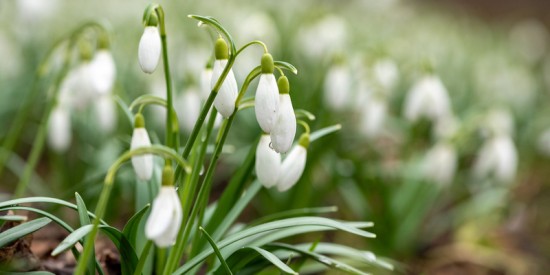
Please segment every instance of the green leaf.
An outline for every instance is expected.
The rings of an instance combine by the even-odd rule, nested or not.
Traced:
[[[306,118],[311,121],[312,121],[316,119],[315,115],[308,111],[303,109],[297,109],[293,112],[295,112],[296,119]]]
[[[122,274],[133,274],[138,263],[138,259],[135,251],[128,240],[121,231],[115,228],[110,226],[99,226],[100,230],[113,242],[119,251],[121,256],[121,268]]]
[[[391,264],[384,261],[378,259],[372,252],[368,251],[363,251],[347,246],[339,244],[329,243],[317,243],[313,252],[324,254],[328,254],[342,256],[344,257],[357,259],[369,264],[375,265],[389,270],[393,270],[395,268]],[[306,244],[292,245],[296,248],[303,250],[307,250],[311,247],[312,243],[304,243]]]
[[[253,247],[244,247],[253,250],[259,254],[274,265],[283,272],[287,274],[299,274],[293,270],[287,265],[278,258],[277,256],[270,252],[264,249],[257,247],[251,246]]]
[[[5,216],[0,216],[0,220],[7,221],[14,221],[18,222],[25,221],[29,218],[27,216],[17,215],[3,215]]]
[[[148,94],[146,94],[137,98],[130,104],[129,109],[131,112],[137,106],[141,105],[152,104],[163,106],[167,106],[166,100],[157,96],[152,95]]]
[[[15,241],[20,238],[26,235],[34,232],[45,226],[51,222],[51,219],[47,218],[39,218],[34,220],[18,225],[5,231],[0,233],[0,248]]]
[[[72,247],[84,237],[92,231],[93,225],[89,224],[81,227],[77,229],[70,234],[55,248],[51,254],[52,256],[56,256],[68,249]]]
[[[91,224],[91,222],[88,215],[87,214],[88,211],[84,201],[80,195],[76,192],[75,193],[75,198],[78,209],[76,210],[78,210],[80,225],[83,226]],[[88,267],[88,273],[91,274],[95,274],[95,268],[94,263],[96,260],[94,254],[94,257],[90,257]],[[82,242],[83,246],[90,245],[92,246],[92,251],[95,251],[94,244],[95,243],[90,243]]]
[[[56,274],[49,272],[45,271],[41,271],[23,272],[10,272],[0,271],[1,274],[6,275],[54,275]]]
[[[273,243],[265,246],[274,249],[280,249],[289,250],[300,254],[318,262],[331,268],[336,269],[353,274],[367,275],[368,273],[363,272],[351,266],[323,255],[317,253],[302,249],[296,247],[291,245],[279,243]]]
[[[303,227],[307,229],[311,226],[316,226],[326,228],[332,228],[341,230],[353,234],[369,238],[374,238],[375,234],[358,229],[347,224],[326,218],[316,217],[302,217],[298,218],[292,218],[271,222],[246,229],[230,236],[219,242],[218,243],[218,247],[222,249],[232,244],[239,242],[239,246],[230,248],[233,250],[225,253],[231,253],[243,246],[247,246],[247,242],[252,242],[258,234],[266,233],[271,235],[279,230],[289,228],[294,228],[299,229]],[[190,260],[172,274],[183,274],[185,273],[203,261],[214,252],[212,248],[208,248]]]
[[[287,62],[281,61],[274,61],[274,65],[280,68],[285,69],[291,71],[294,75],[298,74],[298,69],[297,71],[296,67],[291,64]]]
[[[150,204],[148,204],[138,212],[128,221],[124,227],[123,232],[123,234],[135,250],[137,248],[136,244],[137,238],[139,231],[140,223],[143,217],[147,212],[150,207]]]
[[[320,214],[338,212],[338,208],[335,206],[330,206],[328,207],[306,208],[288,210],[270,215],[262,217],[252,222],[246,226],[251,227],[260,224],[276,220],[293,217]]]
[[[310,138],[310,142],[312,142],[322,137],[332,133],[340,130],[343,127],[339,124],[335,124],[337,125],[334,125],[317,130],[311,133]]]
[[[129,121],[129,123],[133,128],[134,122],[134,116],[131,112],[129,107],[128,106],[120,97],[115,95],[114,98],[115,101],[123,111]]]
[[[226,272],[226,274],[228,274],[232,275],[231,269],[230,269],[225,260],[221,254],[220,251],[215,242],[205,230],[201,227],[199,227],[199,229],[204,235],[214,251],[225,270]]]

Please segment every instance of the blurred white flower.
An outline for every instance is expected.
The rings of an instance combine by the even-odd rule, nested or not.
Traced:
[[[426,76],[416,82],[407,95],[404,104],[404,115],[409,121],[414,122],[418,121],[420,118],[424,117],[434,122],[443,117],[445,117],[452,113],[449,100],[448,92],[439,78],[433,75],[431,76]]]
[[[325,105],[332,109],[336,111],[340,111],[344,110],[348,106],[351,101],[350,96],[351,96],[352,80],[351,74],[349,68],[342,64],[338,64],[332,66],[328,71],[325,77],[323,88],[324,92],[324,97]]]
[[[381,59],[376,62],[373,66],[373,73],[375,78],[385,91],[386,92],[390,93],[395,86],[397,82],[399,75],[399,71],[397,66],[393,60],[389,59]]]
[[[162,186],[157,196],[153,202],[151,212],[147,220],[145,227],[145,234],[147,238],[153,240],[156,245],[163,248],[174,244],[182,221],[182,210],[180,201],[177,192],[173,186]]]
[[[518,156],[516,148],[511,138],[506,135],[497,135],[484,142],[473,167],[473,174],[476,179],[480,179],[493,178],[500,182],[509,182],[513,180],[516,174],[518,160]]]
[[[547,50],[550,37],[548,31],[543,23],[534,19],[529,19],[520,22],[513,26],[510,32],[510,37],[511,43],[527,61],[533,63],[539,61],[543,57]]]
[[[546,155],[544,156],[550,157],[550,129],[547,129],[539,135],[537,142],[537,148],[541,154]]]
[[[88,61],[83,61],[74,68],[67,76],[67,85],[68,90],[63,92],[68,92],[68,96],[71,107],[76,109],[81,110],[87,107],[93,100],[97,94],[94,89],[94,79],[92,78],[93,72],[92,64]]]
[[[297,183],[301,176],[304,170],[306,162],[307,154],[307,149],[300,144],[296,144],[293,148],[283,161],[281,167],[280,174],[279,178],[277,182],[277,187],[278,191],[283,192],[289,189]]]
[[[311,59],[318,58],[329,57],[336,53],[344,51],[346,45],[348,40],[348,33],[346,21],[341,17],[333,15],[329,15],[310,26],[303,27],[299,30],[296,48],[301,49],[304,54]]]
[[[281,153],[286,153],[290,148],[293,142],[295,136],[296,130],[296,119],[290,96],[287,93],[279,95],[279,109],[277,121],[270,134],[273,148],[276,152]]]
[[[255,112],[257,121],[264,133],[271,133],[272,129],[273,129],[278,117],[279,105],[279,93],[276,80],[272,73],[261,73],[258,85],[255,96]]]
[[[135,156],[131,159],[134,170],[139,179],[146,181],[151,179],[153,172],[154,165],[153,162],[153,154],[144,154],[143,155]],[[146,147],[151,146],[151,142],[148,134],[146,128],[138,127],[134,128],[132,137],[131,141],[131,145],[130,149],[133,150],[142,147]]]
[[[375,138],[379,136],[384,128],[384,122],[386,118],[387,112],[387,103],[383,99],[378,96],[370,96],[364,101],[363,107],[360,111],[359,124],[359,128],[360,132],[368,138]]]
[[[53,109],[49,119],[48,126],[48,142],[50,147],[55,151],[59,153],[63,153],[69,148],[71,141],[72,137],[71,126],[71,120],[70,113],[65,107],[58,105]]]
[[[186,91],[179,94],[176,100],[176,108],[180,125],[186,132],[191,132],[200,114],[201,106],[201,101],[199,93],[195,88],[191,88]]]
[[[211,92],[212,70],[212,68],[206,68],[201,72],[200,79],[200,84],[201,96],[203,100],[207,100]]]
[[[160,58],[162,48],[161,44],[161,40],[158,28],[155,26],[146,26],[139,42],[138,54],[138,58],[141,68],[144,72],[149,74],[153,73],[158,65]]]
[[[16,1],[19,17],[22,21],[31,23],[43,21],[54,14],[58,8],[59,4],[59,0],[19,0]]]
[[[97,51],[90,63],[90,72],[91,82],[93,86],[94,91],[100,94],[105,94],[111,92],[113,86],[115,81],[116,73],[116,69],[114,60],[112,55],[110,51],[106,49],[102,49]]]
[[[99,128],[105,133],[111,133],[115,129],[117,121],[116,105],[112,97],[108,94],[103,94],[96,99],[94,103],[95,111],[98,122]]]
[[[259,182],[267,188],[269,188],[277,184],[278,179],[280,174],[281,164],[281,158],[279,154],[273,150],[270,146],[271,142],[270,136],[263,134],[261,137],[256,150],[255,170]]]
[[[225,118],[227,118],[232,115],[235,109],[235,104],[238,94],[238,88],[236,80],[233,71],[231,69],[224,80],[218,92],[214,101],[214,105],[220,114]],[[211,89],[213,89],[221,75],[228,61],[227,59],[223,59],[219,60],[215,60],[213,68],[212,76],[211,81]]]
[[[422,174],[425,179],[432,181],[441,185],[446,185],[452,182],[457,168],[457,154],[455,148],[451,144],[444,142],[439,142],[428,151],[423,160],[422,165]]]

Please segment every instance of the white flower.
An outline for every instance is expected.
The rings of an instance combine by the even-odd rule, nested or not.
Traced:
[[[151,179],[153,171],[153,154],[143,154],[145,155],[136,156],[132,157],[131,161],[135,171],[139,179],[146,181]],[[151,142],[149,138],[148,134],[145,128],[139,127],[134,129],[131,142],[131,150],[136,149],[142,147],[146,147],[151,146]]]
[[[449,96],[446,89],[440,79],[436,76],[426,76],[416,83],[408,93],[405,101],[404,110],[404,114],[407,119],[412,122],[415,122],[424,117],[435,122],[440,118],[448,116],[451,111]]]
[[[105,95],[100,95],[98,99],[94,103],[95,110],[98,122],[99,128],[105,133],[109,133],[113,131],[116,125],[117,121],[117,116],[116,107],[115,103],[109,94],[103,94]]]
[[[386,91],[391,91],[397,82],[399,76],[399,72],[396,64],[392,60],[388,59],[383,59],[376,62],[373,67],[373,72],[376,79],[382,86]]]
[[[161,53],[161,41],[159,32],[157,27],[153,26],[146,26],[139,43],[138,54],[139,62],[142,70],[146,73],[153,73],[158,65]]]
[[[58,106],[53,109],[49,119],[48,128],[48,142],[51,148],[58,153],[62,153],[66,151],[69,147],[71,142],[72,137],[71,128],[71,121],[70,114],[68,110],[62,106]]]
[[[293,148],[287,156],[282,163],[280,173],[279,179],[277,183],[277,189],[282,192],[287,190],[297,183],[301,176],[304,170],[306,161],[307,153],[307,149],[301,145],[297,143]]]
[[[452,182],[456,171],[457,165],[457,155],[456,151],[452,145],[444,142],[440,142],[431,148],[429,150],[425,156],[422,165],[422,171],[423,175],[426,179],[442,185],[446,185]]]
[[[276,153],[270,146],[271,140],[269,136],[264,134],[261,137],[256,150],[256,157],[255,168],[257,177],[261,184],[268,188],[269,188],[277,184],[277,181],[279,177],[281,166],[281,159],[280,154]]]
[[[324,90],[324,97],[325,105],[334,110],[339,111],[343,110],[347,106],[350,101],[350,93],[352,80],[351,79],[351,75],[348,68],[343,65],[335,65],[329,69],[326,75],[323,88]]]
[[[296,119],[290,96],[287,93],[279,95],[279,109],[277,121],[270,134],[272,142],[272,146],[275,151],[279,153],[286,153],[290,148],[294,139],[296,131]]]
[[[178,112],[178,116],[181,127],[187,132],[191,132],[200,114],[201,106],[201,100],[199,94],[194,88],[180,94],[176,101]]]
[[[147,238],[153,240],[158,247],[167,247],[174,244],[182,221],[182,210],[180,201],[177,192],[173,186],[162,186],[159,193],[153,202],[151,212],[147,220],[145,228],[145,234]]]
[[[71,73],[72,75],[67,76],[68,80],[69,88],[69,95],[71,107],[82,110],[91,102],[96,95],[94,88],[93,80],[92,75],[92,66],[90,61],[82,61]]]
[[[256,118],[263,132],[267,133],[271,132],[276,122],[279,108],[279,93],[276,80],[273,74],[261,74],[255,97],[255,110]]]
[[[368,138],[375,138],[382,132],[387,113],[387,106],[386,102],[382,99],[378,97],[374,96],[370,96],[366,101],[361,111],[359,125],[360,132]]]
[[[210,95],[212,86],[211,87],[212,75],[213,73],[211,68],[205,68],[201,73],[200,80],[200,84],[201,96],[203,100],[206,100],[209,96]]]
[[[233,72],[232,68],[228,73],[221,86],[218,92],[214,101],[214,105],[220,114],[225,118],[227,118],[233,114],[235,108],[235,104],[238,94],[238,89],[236,80]],[[225,59],[215,60],[214,64],[211,81],[211,89],[213,89],[221,75],[228,61]]]
[[[92,79],[92,83],[94,91],[100,94],[104,94],[109,93],[112,89],[115,80],[116,74],[116,69],[113,57],[110,51],[105,49],[100,49],[95,55],[91,62],[90,76]]]
[[[500,182],[509,182],[514,179],[516,172],[518,160],[517,150],[511,138],[506,135],[498,135],[493,137],[484,143],[474,164],[473,171],[473,175],[478,179],[484,179],[489,177],[493,177]]]

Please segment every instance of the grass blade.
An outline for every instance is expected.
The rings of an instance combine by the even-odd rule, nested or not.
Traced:
[[[232,274],[231,270],[227,264],[220,251],[215,242],[205,230],[201,227],[199,227],[199,229],[204,235],[214,251],[225,270],[227,274],[233,275]]]
[[[20,238],[24,236],[40,229],[50,223],[51,219],[44,217],[27,222],[16,226],[5,231],[0,234],[0,248],[15,241]]]
[[[68,249],[72,247],[78,242],[85,236],[90,233],[93,227],[93,225],[89,224],[90,225],[85,225],[77,229],[70,234],[55,248],[51,254],[52,256],[56,256]]]

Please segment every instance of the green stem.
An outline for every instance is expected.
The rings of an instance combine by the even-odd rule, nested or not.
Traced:
[[[254,40],[246,44],[239,49],[236,53],[237,56],[248,47],[255,44],[259,45],[263,47],[264,53],[268,53],[268,51],[267,46],[263,42],[258,40]]]
[[[140,256],[138,264],[136,267],[134,274],[135,275],[141,275],[146,262],[147,262],[147,258],[149,254],[149,251],[152,245],[152,241],[150,240],[148,240],[145,245]]]

